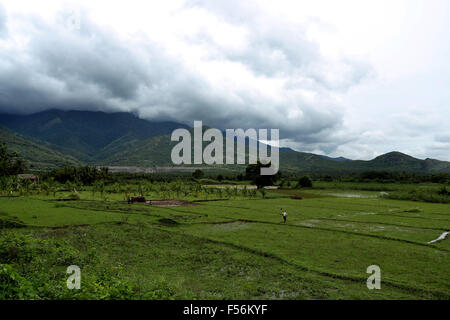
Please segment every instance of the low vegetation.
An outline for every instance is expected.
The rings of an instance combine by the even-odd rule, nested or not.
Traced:
[[[446,239],[432,244],[427,243],[450,229],[449,190],[448,181],[411,183],[404,181],[381,181],[378,176],[330,177],[281,174],[270,188],[258,187],[247,175],[200,173],[156,175],[152,174],[116,174],[90,167],[61,169],[39,174],[39,182],[8,175],[0,178],[0,299],[445,299],[450,299],[450,276],[448,272],[450,241]],[[375,264],[381,267],[381,290],[367,290],[367,267]],[[81,271],[81,290],[68,290],[66,283],[69,276],[66,272],[69,265],[78,265]],[[129,204],[127,200],[135,195],[152,202]],[[286,225],[282,220],[280,208],[288,212]]]

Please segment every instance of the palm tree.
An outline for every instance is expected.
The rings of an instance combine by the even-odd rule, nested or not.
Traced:
[[[93,194],[94,196],[96,191],[97,191],[101,193],[101,197],[103,198],[105,186],[105,184],[103,180],[100,180],[95,182],[93,188]]]
[[[8,193],[9,191],[9,178],[7,177],[1,177],[0,180],[0,190],[2,191],[2,195],[4,192]]]
[[[248,195],[248,189],[246,185],[242,191],[243,198],[244,196],[246,198]]]
[[[226,188],[225,190],[227,198],[230,199],[231,199],[232,193],[231,189],[227,187]]]
[[[69,181],[68,180],[65,184],[65,189],[66,189],[71,192],[74,192],[75,186],[75,184],[73,182]]]
[[[41,191],[43,191],[47,197],[49,194],[50,188],[48,182],[44,181],[45,182],[42,182],[40,187]]]
[[[57,187],[57,183],[55,181],[53,177],[50,177],[46,182],[48,186],[48,192],[53,194],[53,198],[56,198]]]

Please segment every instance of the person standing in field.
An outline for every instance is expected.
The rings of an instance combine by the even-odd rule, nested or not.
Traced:
[[[287,213],[285,209],[284,212],[282,208],[281,207],[282,212],[282,216],[283,216],[284,223],[286,223],[287,215]]]

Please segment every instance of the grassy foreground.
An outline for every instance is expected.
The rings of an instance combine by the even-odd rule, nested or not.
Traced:
[[[450,299],[449,240],[426,244],[450,228],[450,205],[378,198],[379,192],[323,190],[304,195],[303,200],[290,199],[293,190],[268,192],[267,199],[237,199],[198,202],[195,206],[159,207],[142,204],[127,205],[120,194],[109,196],[107,200],[92,196],[90,192],[80,192],[80,201],[56,201],[52,196],[36,195],[17,197],[0,197],[0,298],[47,299]],[[68,290],[66,268],[70,265],[78,265],[81,269],[81,290]],[[381,290],[368,290],[366,268],[371,265],[378,265],[381,269]],[[288,224],[282,224],[280,207],[288,211]]]

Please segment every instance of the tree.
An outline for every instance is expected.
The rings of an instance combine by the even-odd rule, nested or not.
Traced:
[[[265,186],[270,186],[274,184],[278,179],[281,175],[278,173],[274,175],[261,175],[261,167],[270,167],[270,163],[265,165],[261,164],[258,160],[257,164],[252,164],[248,165],[246,169],[245,178],[246,180],[250,180],[255,184],[256,184],[258,189],[260,189],[264,187]]]
[[[50,191],[49,190],[50,188],[48,182],[44,181],[45,182],[42,182],[40,186],[40,190],[47,196],[48,196]]]
[[[72,182],[79,183],[83,185],[92,185],[98,180],[107,180],[109,176],[108,168],[104,167],[99,169],[94,166],[75,167],[71,166],[66,166],[66,167],[55,169],[46,174],[46,177],[53,177],[57,181],[64,184],[69,181]]]
[[[0,189],[7,195],[12,195],[13,192],[16,188],[16,186],[18,182],[18,180],[16,176],[12,176],[10,177],[0,177]]]
[[[108,178],[109,172],[109,168],[107,167],[101,167],[98,173],[98,174],[100,177],[100,179],[105,180]]]
[[[93,196],[95,196],[95,192],[100,192],[102,198],[103,198],[105,187],[105,182],[102,180],[97,180],[99,181],[95,181],[93,188]]]
[[[51,192],[52,193],[54,198],[56,197],[56,192],[58,191],[58,187],[56,181],[51,177],[46,180],[45,181],[42,185],[44,191],[48,196]]]
[[[308,188],[312,187],[312,181],[308,176],[304,176],[300,178],[297,185],[297,188]]]
[[[203,171],[202,171],[198,169],[196,169],[193,173],[193,175],[192,173],[193,178],[197,179],[201,179],[204,175]]]
[[[443,186],[438,192],[439,195],[450,196],[450,191],[447,190],[445,186]]]
[[[29,180],[28,179],[24,179],[22,182],[23,188],[25,192],[26,195],[30,194],[29,193],[32,182]]]
[[[7,176],[16,175],[24,172],[25,168],[24,162],[16,152],[9,152],[5,143],[0,143],[0,177]]]

